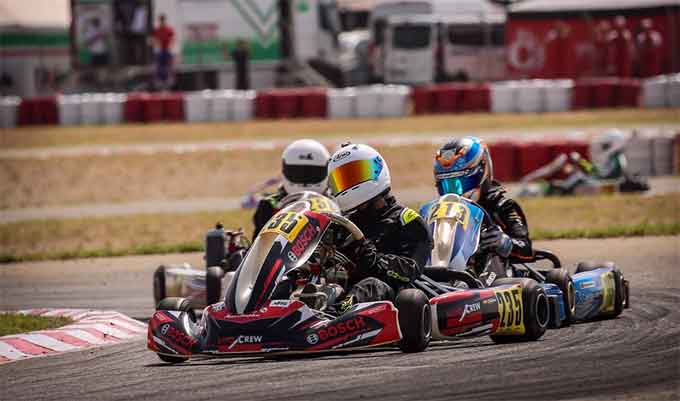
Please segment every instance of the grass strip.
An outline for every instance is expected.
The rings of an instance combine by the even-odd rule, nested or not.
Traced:
[[[5,263],[25,261],[150,254],[156,254],[199,251],[203,249],[203,236],[219,220],[227,227],[243,227],[248,235],[252,229],[250,210],[232,210],[221,213],[215,212],[129,216],[110,218],[88,218],[69,220],[33,221],[0,225],[0,262]],[[555,198],[541,198],[520,200],[527,216],[532,239],[593,238],[663,235],[680,235],[680,194],[674,193],[650,197],[635,195],[605,195],[593,197]]]
[[[23,333],[27,332],[50,329],[61,327],[69,324],[73,322],[73,320],[67,317],[47,317],[27,315],[12,313],[0,313],[0,336]]]
[[[680,109],[637,109],[612,109],[534,114],[503,114],[475,113],[417,116],[383,119],[352,119],[330,120],[323,119],[259,120],[244,122],[206,123],[191,124],[181,123],[132,124],[105,126],[50,126],[24,127],[0,130],[0,147],[5,149],[60,146],[203,141],[237,139],[289,139],[310,137],[320,139],[341,135],[356,136],[400,132],[409,132],[413,133],[491,130],[527,130],[558,127],[609,126],[623,127],[629,125],[675,123],[680,122]]]

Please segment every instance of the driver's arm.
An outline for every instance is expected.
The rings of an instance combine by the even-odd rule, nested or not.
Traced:
[[[519,259],[527,259],[533,257],[532,243],[529,237],[529,232],[526,218],[523,211],[517,202],[511,199],[505,198],[499,202],[497,209],[494,211],[493,216],[502,223],[501,227],[506,234],[511,238],[512,248],[510,256]]]
[[[388,240],[396,251],[389,253],[384,252],[380,249],[370,240],[365,240],[353,247],[354,260],[357,265],[356,279],[368,277],[376,277],[395,287],[400,287],[410,283],[421,275],[431,249],[431,243],[425,223],[416,212],[410,209],[405,209],[397,219],[389,222],[394,227],[385,227],[385,231],[390,233]]]

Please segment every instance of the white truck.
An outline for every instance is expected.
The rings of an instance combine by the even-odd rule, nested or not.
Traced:
[[[368,23],[372,38],[370,58],[374,80],[389,83],[420,84],[444,80],[501,80],[505,74],[504,28],[506,13],[502,7],[487,0],[441,0],[407,1],[382,0],[373,9]]]

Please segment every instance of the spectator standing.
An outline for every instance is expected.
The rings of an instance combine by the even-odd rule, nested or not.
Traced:
[[[237,40],[235,49],[231,53],[231,57],[234,62],[236,75],[235,78],[235,87],[239,90],[246,90],[250,89],[249,68],[249,64],[250,54],[247,42],[242,39]]]
[[[99,18],[96,17],[89,20],[89,25],[84,32],[85,44],[90,53],[90,65],[95,68],[106,67],[109,63],[109,56],[107,35],[102,26]]]
[[[172,72],[173,56],[171,52],[171,47],[174,40],[174,31],[166,22],[166,16],[162,13],[158,19],[158,25],[153,34],[153,38],[156,48],[156,69],[155,74],[156,82],[156,86],[163,89],[167,89],[172,86]]]
[[[634,49],[631,32],[626,26],[626,19],[622,16],[617,16],[614,21],[614,26],[607,35],[607,74],[613,76],[624,78],[628,78],[632,76],[633,68],[633,63]]]
[[[641,31],[637,36],[636,41],[640,77],[647,77],[662,74],[663,39],[660,33],[653,28],[653,23],[651,19],[647,18],[641,21]]]

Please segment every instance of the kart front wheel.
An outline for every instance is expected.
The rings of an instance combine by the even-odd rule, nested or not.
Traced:
[[[161,300],[157,305],[156,310],[177,311],[186,312],[192,322],[196,323],[196,317],[189,300],[185,298],[173,297],[169,297]],[[174,356],[161,354],[157,354],[162,361],[170,363],[179,363],[187,361],[190,358],[181,356]]]
[[[417,289],[403,289],[398,294],[395,301],[395,305],[399,312],[399,324],[402,335],[402,339],[399,343],[399,348],[404,352],[410,353],[424,351],[429,344],[432,334],[432,322],[431,307],[427,298],[423,292]]]
[[[575,310],[575,289],[573,281],[569,272],[563,268],[553,269],[548,271],[546,275],[546,282],[557,285],[562,292],[565,309],[565,318],[561,326],[567,326],[571,323]]]

